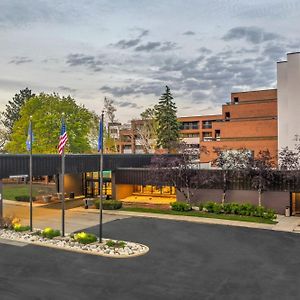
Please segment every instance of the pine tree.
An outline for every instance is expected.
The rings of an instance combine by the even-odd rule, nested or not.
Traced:
[[[9,135],[11,133],[14,125],[16,121],[20,120],[20,110],[27,100],[34,96],[35,96],[28,88],[24,88],[26,89],[20,90],[19,94],[15,94],[15,95],[12,100],[10,100],[6,106],[6,108],[2,115],[2,122],[5,127]]]
[[[158,125],[157,128],[157,146],[166,149],[169,153],[174,150],[179,141],[179,125],[177,119],[176,112],[177,114],[177,108],[174,101],[173,102],[173,97],[168,86],[166,86],[166,91],[162,95],[156,108],[156,116]]]

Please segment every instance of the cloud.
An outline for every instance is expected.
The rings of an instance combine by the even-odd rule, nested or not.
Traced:
[[[18,65],[26,63],[29,63],[33,61],[33,60],[27,57],[23,56],[15,56],[17,57],[13,57],[13,59],[8,63]]]
[[[117,104],[116,105],[122,108],[133,108],[138,109],[142,107],[142,106],[137,105],[137,103],[125,100],[120,100],[122,101],[113,101]]]
[[[146,44],[141,45],[135,48],[135,51],[140,52],[160,51],[162,52],[171,50],[178,49],[177,43],[169,41],[165,41],[163,42],[149,42]]]
[[[177,45],[177,43],[168,41],[164,42],[163,42],[161,47],[158,49],[161,51],[166,51],[173,50],[178,48]]]
[[[44,1],[28,0],[24,1],[14,0],[2,0],[0,3],[0,27],[11,29],[11,27],[18,27],[26,25],[31,25],[38,22],[43,23],[63,23],[67,22],[71,20],[73,21],[79,18],[82,13],[74,3],[66,1],[58,5],[55,1]]]
[[[190,35],[194,35],[197,34],[193,31],[187,31],[183,33],[183,35],[192,36]]]
[[[245,27],[239,26],[241,27],[236,27],[231,29],[223,36],[223,40],[228,41],[243,39],[253,44],[259,44],[268,41],[274,40],[278,40],[282,38],[281,36],[275,33],[265,31],[261,28],[253,26],[249,27]]]
[[[141,51],[150,52],[148,51],[154,50],[160,47],[161,45],[161,43],[159,42],[147,42],[149,43],[145,44],[139,46],[135,48],[135,51]]]
[[[121,97],[131,95],[148,95],[153,94],[156,96],[160,96],[163,91],[164,84],[158,81],[152,82],[144,82],[138,81],[133,83],[129,84],[128,83],[126,87],[114,87],[106,85],[101,87],[100,91],[104,92],[109,93],[115,97]]]
[[[119,41],[116,43],[115,44],[111,44],[112,46],[122,49],[127,49],[135,46],[139,44],[141,40],[139,39],[141,38],[136,38],[138,39],[124,40],[124,39]]]
[[[199,52],[205,55],[206,54],[211,54],[212,52],[213,51],[205,47],[200,47],[198,50]]]
[[[69,54],[66,61],[67,65],[71,67],[82,66],[84,66],[91,70],[95,72],[98,72],[102,70],[102,67],[105,63],[97,57],[92,55],[78,54]]]
[[[140,30],[140,33],[138,37],[141,38],[148,35],[150,31],[145,29],[139,28],[137,29]]]
[[[71,88],[64,86],[60,86],[58,87],[61,91],[69,93],[74,93],[78,90],[77,89]]]

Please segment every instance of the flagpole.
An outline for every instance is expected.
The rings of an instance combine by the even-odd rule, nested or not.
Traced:
[[[32,188],[32,178],[33,174],[32,169],[32,146],[33,142],[32,133],[32,116],[30,116],[30,125],[29,123],[30,129],[30,153],[29,168],[30,186],[30,231],[33,231],[33,205]]]
[[[101,134],[99,144],[100,142],[101,147],[100,152],[100,190],[99,209],[100,213],[99,220],[99,242],[102,243],[102,232],[103,216],[102,212],[103,208],[102,202],[103,194],[103,147],[104,149],[103,140],[103,129],[104,115],[104,111],[102,111],[101,118],[101,128],[99,128],[100,132],[99,134]]]
[[[61,185],[62,203],[62,237],[66,236],[65,235],[65,200],[64,187],[64,183],[65,165],[65,153],[64,148],[66,147],[63,147],[61,158]],[[64,113],[62,113],[62,125],[64,122]]]

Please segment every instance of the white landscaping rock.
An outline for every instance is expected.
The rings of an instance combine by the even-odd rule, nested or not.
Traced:
[[[82,244],[74,240],[71,236],[67,235],[66,237],[57,237],[53,239],[48,239],[36,234],[37,230],[33,233],[27,232],[17,232],[13,230],[4,229],[0,229],[0,238],[7,239],[41,245],[54,247],[68,250],[73,251],[77,251],[112,257],[130,257],[135,256],[142,255],[148,252],[149,248],[146,246],[141,244],[130,242],[125,242],[125,247],[110,247],[106,245],[106,242],[110,240],[116,242],[120,242],[120,241],[108,239],[103,239],[102,244],[98,243],[86,244]]]

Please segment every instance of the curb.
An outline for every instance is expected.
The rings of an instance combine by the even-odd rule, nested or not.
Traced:
[[[86,254],[90,255],[99,256],[110,258],[120,258],[118,259],[126,258],[130,258],[142,256],[146,254],[150,251],[149,247],[143,244],[144,247],[146,248],[145,252],[141,253],[138,253],[130,255],[113,255],[105,254],[97,252],[69,248],[56,246],[57,245],[48,244],[39,242],[35,242],[25,241],[17,239],[7,239],[1,238],[2,241],[10,241],[24,244],[24,246],[28,245],[32,245],[49,248],[53,248],[53,249],[66,251],[78,253],[82,254]],[[139,243],[138,243],[134,244],[143,245]],[[129,241],[124,241],[127,242]]]
[[[255,223],[243,221],[228,220],[200,217],[189,216],[171,215],[167,214],[145,213],[141,212],[121,211],[104,210],[103,212],[106,214],[111,215],[148,218],[154,218],[159,219],[179,221],[183,221],[197,223],[217,225],[225,225],[229,226],[242,227],[258,229],[270,230],[275,231],[285,231],[283,230],[278,230],[274,228],[276,224],[269,224]],[[86,209],[76,208],[71,210],[75,212],[81,212],[85,211],[89,213],[94,213],[99,214],[99,211],[96,209]]]

